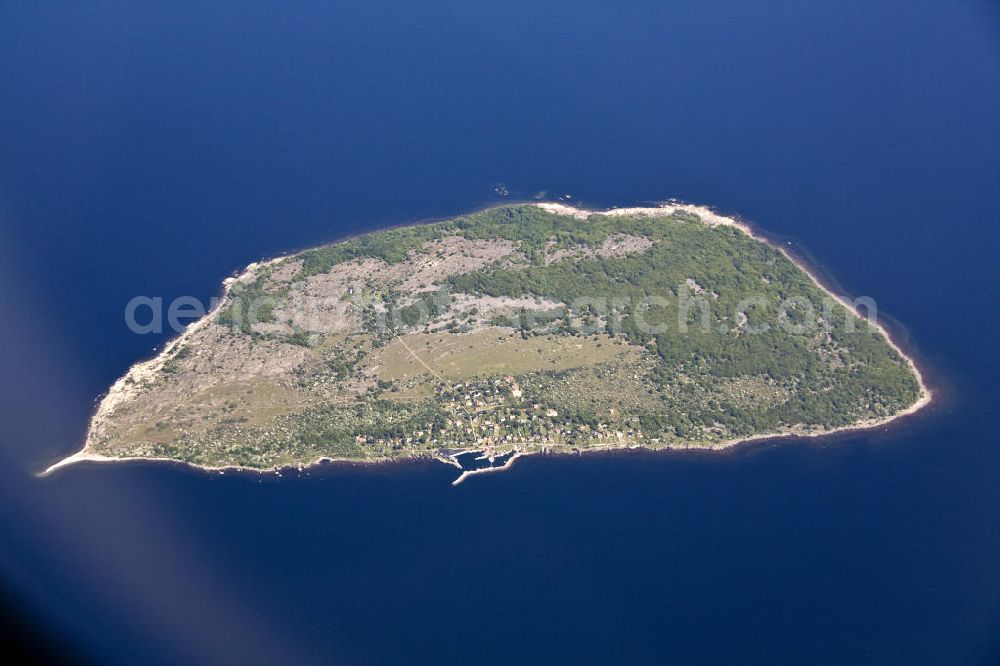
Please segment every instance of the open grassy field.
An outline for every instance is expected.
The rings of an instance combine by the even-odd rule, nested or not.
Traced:
[[[529,336],[526,340],[509,328],[491,327],[466,334],[434,333],[417,333],[400,336],[371,358],[380,380],[405,382],[416,379],[433,379],[456,380],[494,375],[516,375],[535,370],[566,370],[602,364],[615,358],[638,357],[642,350],[602,334],[588,337],[553,335]]]
[[[264,379],[247,382],[224,383],[178,397],[174,402],[165,402],[155,405],[145,404],[122,417],[116,425],[119,437],[129,441],[144,441],[151,444],[163,444],[174,441],[183,435],[197,435],[227,424],[239,424],[250,427],[267,425],[277,416],[298,411],[316,402],[313,397],[270,381]]]

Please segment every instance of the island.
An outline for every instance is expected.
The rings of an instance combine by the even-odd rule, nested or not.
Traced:
[[[752,440],[818,436],[881,425],[926,406],[932,397],[916,365],[862,306],[826,288],[799,260],[740,221],[699,206],[672,201],[653,207],[589,211],[559,203],[522,203],[498,206],[451,219],[383,230],[251,265],[227,281],[218,305],[164,347],[156,357],[135,365],[109,389],[92,417],[83,449],[48,468],[47,473],[78,461],[170,460],[209,470],[272,471],[334,461],[372,463],[424,458],[439,460],[462,469],[459,478],[508,468],[519,456],[627,449],[721,449]]]

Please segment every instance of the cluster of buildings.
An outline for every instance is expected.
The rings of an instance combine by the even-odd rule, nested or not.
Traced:
[[[418,446],[427,446],[434,449],[451,448],[478,448],[488,455],[530,447],[546,449],[561,445],[597,446],[604,444],[620,444],[642,440],[644,435],[639,428],[624,428],[618,425],[580,423],[559,414],[558,410],[525,399],[524,392],[513,376],[485,378],[439,388],[438,395],[444,415],[438,422],[402,437],[375,438],[358,436],[358,442],[372,444],[384,450],[396,450]]]

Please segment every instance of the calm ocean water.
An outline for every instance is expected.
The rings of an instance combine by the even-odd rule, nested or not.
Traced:
[[[81,660],[109,663],[202,663],[485,664],[534,663],[991,664],[1000,661],[1000,398],[996,281],[1000,219],[1000,11],[987,2],[490,3],[466,0],[452,3],[169,3],[0,3],[0,575],[10,622]],[[79,466],[42,480],[32,473],[79,447],[96,396],[165,339],[129,333],[122,310],[132,296],[215,296],[225,275],[250,261],[388,224],[458,213],[494,202],[501,181],[515,198],[569,194],[589,205],[634,204],[669,197],[714,205],[797,242],[852,295],[872,295],[926,364],[944,397],[929,413],[888,431],[810,443],[764,444],[720,455],[650,454],[521,460],[512,471],[449,487],[454,470],[432,463],[377,468],[324,468],[283,478],[202,474],[168,465]]]

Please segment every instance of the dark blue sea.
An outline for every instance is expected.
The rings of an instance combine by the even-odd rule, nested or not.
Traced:
[[[988,664],[1000,663],[1000,211],[1000,9],[990,2],[490,2],[0,2],[0,590],[7,634],[51,655],[104,664]],[[40,480],[34,473],[80,447],[96,398],[135,361],[151,356],[169,336],[131,334],[122,314],[131,297],[217,296],[226,275],[252,261],[392,224],[460,213],[505,200],[493,190],[503,182],[514,199],[569,196],[589,206],[632,205],[673,197],[736,213],[785,240],[848,294],[872,296],[897,337],[920,359],[939,397],[932,408],[889,429],[819,441],[765,443],[722,454],[642,454],[521,459],[508,473],[481,476],[453,489],[454,470],[436,462],[373,468],[326,467],[281,476],[211,475],[166,464],[77,465]]]

